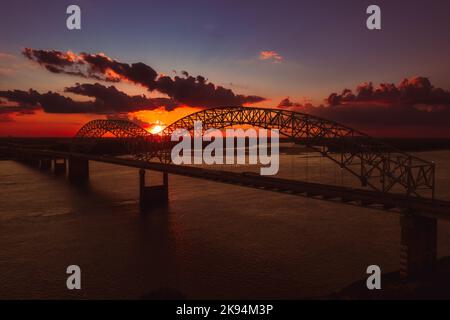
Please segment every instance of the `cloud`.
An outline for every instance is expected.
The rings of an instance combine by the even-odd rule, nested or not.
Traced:
[[[416,77],[411,79],[405,79],[399,85],[389,84],[381,84],[375,88],[372,83],[364,83],[358,86],[355,91],[344,89],[341,94],[332,93],[326,100],[327,106],[314,106],[309,103],[292,102],[289,98],[283,99],[277,107],[314,115],[352,126],[358,129],[377,128],[382,132],[383,128],[412,127],[427,129],[436,128],[450,129],[450,91],[433,87],[429,79],[422,77]],[[422,131],[420,135],[427,135],[426,131]]]
[[[108,114],[106,118],[110,120],[125,120],[130,121],[136,124],[145,129],[151,127],[151,124],[140,119],[135,116],[130,116],[129,114],[125,113],[116,113],[114,114]]]
[[[8,115],[12,114],[25,115],[34,114],[34,111],[38,110],[41,108],[35,106],[23,105],[4,105],[0,104],[0,115]]]
[[[166,98],[149,98],[144,95],[138,95],[132,96],[120,91],[114,86],[107,87],[98,83],[92,84],[80,84],[78,83],[74,86],[65,88],[65,92],[68,92],[84,96],[95,98],[95,108],[96,112],[102,112],[106,113],[111,111],[118,112],[131,112],[145,110],[151,110],[163,107],[168,111],[172,110],[178,105],[174,100]]]
[[[0,91],[0,100],[0,112],[1,122],[10,122],[14,120],[10,116],[14,114],[19,115],[25,115],[34,114],[34,111],[38,110],[41,108],[35,104],[37,104],[38,93],[31,90],[28,92],[17,90],[12,91]]]
[[[34,114],[34,112],[40,108],[38,107],[26,105],[6,105],[2,103],[0,103],[0,122],[13,122],[14,120],[12,116],[13,115],[29,115]]]
[[[308,107],[312,107],[312,105],[309,101],[301,103],[297,102],[292,102],[289,97],[287,97],[280,102],[277,107],[280,108],[294,110],[300,109]]]
[[[156,90],[185,105],[205,108],[221,106],[239,105],[250,104],[260,102],[265,100],[263,97],[242,95],[236,94],[231,90],[207,81],[203,76],[198,76],[194,77],[183,71],[181,76],[170,77],[165,75],[160,75],[151,67],[141,62],[130,64],[120,62],[109,57],[102,53],[94,54],[83,53],[75,54],[69,51],[65,52],[53,50],[50,51],[27,48],[22,52],[27,58],[38,63],[44,67],[49,71],[55,73],[61,73],[112,82],[127,81],[143,86],[150,91]]]
[[[54,92],[49,91],[49,92],[42,94],[32,89],[28,90],[29,91],[17,90],[0,91],[0,97],[5,98],[10,102],[19,104],[21,109],[26,108],[41,109],[48,113],[95,113],[94,103],[89,101],[85,102],[74,101],[73,99],[66,97]],[[5,107],[3,109],[5,112],[16,113],[20,111]]]
[[[280,63],[284,60],[283,57],[276,52],[274,51],[261,51],[259,55],[259,59],[262,60],[266,60],[270,61],[274,63]]]
[[[427,105],[431,106],[450,105],[450,92],[440,88],[434,88],[428,78],[424,77],[416,77],[409,79],[405,79],[398,85],[387,83],[382,83],[376,89],[371,82],[360,84],[356,89],[356,93],[353,93],[352,90],[344,89],[341,94],[333,93],[326,100],[329,105],[334,106],[342,104],[358,102],[380,103],[418,105]]]
[[[172,110],[177,106],[171,99],[161,98],[149,98],[143,95],[131,96],[124,93],[118,90],[113,86],[106,87],[98,83],[93,84],[77,84],[74,86],[66,88],[64,91],[94,98],[94,101],[76,101],[71,98],[62,95],[51,91],[42,94],[32,89],[27,91],[17,90],[0,91],[0,97],[5,99],[11,103],[15,103],[20,105],[20,107],[8,107],[4,106],[0,108],[0,112],[7,113],[22,113],[26,110],[32,110],[41,109],[45,112],[50,113],[85,113],[102,114],[126,112],[132,112],[144,110],[152,110],[164,107],[168,110]]]

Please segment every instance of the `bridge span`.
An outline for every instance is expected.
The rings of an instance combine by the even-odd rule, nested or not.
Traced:
[[[401,274],[407,279],[420,277],[433,271],[437,258],[437,219],[450,219],[450,202],[434,199],[435,179],[435,164],[400,151],[358,131],[331,121],[299,113],[284,110],[240,107],[205,109],[170,124],[160,135],[152,135],[132,122],[121,120],[93,120],[80,129],[69,152],[12,146],[0,147],[4,156],[38,166],[42,170],[52,170],[56,173],[66,173],[71,181],[84,182],[89,179],[89,161],[93,161],[139,168],[139,201],[142,209],[147,210],[151,205],[167,203],[169,194],[169,174],[179,175],[266,190],[286,193],[387,211],[400,214],[401,237],[401,251],[400,256]],[[171,164],[169,158],[171,147],[170,134],[178,128],[192,130],[194,121],[202,120],[205,129],[247,125],[270,129],[275,128],[296,143],[303,143],[357,177],[365,189],[360,189],[258,175],[251,173],[240,173],[189,166]],[[93,145],[109,132],[123,142],[132,158],[127,158],[95,155],[90,152]],[[158,186],[146,186],[145,170],[160,171],[163,175],[163,184]]]
[[[93,161],[154,171],[202,179],[265,190],[291,194],[338,202],[350,205],[356,205],[385,211],[400,212],[408,211],[414,213],[414,215],[440,219],[450,220],[450,201],[412,197],[399,194],[388,194],[377,191],[368,190],[310,182],[280,178],[271,176],[262,176],[249,172],[242,173],[204,168],[200,167],[153,162],[119,157],[107,157],[98,155],[27,148],[10,148],[0,147],[19,160],[32,161],[37,166],[63,172],[67,169],[69,179],[77,181],[87,180],[89,176],[89,167],[86,161]],[[64,168],[60,169],[58,164],[63,164]],[[54,161],[46,166],[46,161]]]

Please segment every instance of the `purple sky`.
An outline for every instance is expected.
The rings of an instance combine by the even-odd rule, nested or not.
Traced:
[[[283,98],[302,103],[309,100],[313,105],[325,104],[324,100],[333,92],[339,93],[346,88],[354,89],[363,82],[399,84],[403,79],[418,76],[429,78],[433,86],[448,90],[450,86],[450,0],[421,1],[403,0],[389,1],[325,0],[303,1],[224,1],[105,1],[35,1],[16,0],[1,2],[0,37],[0,90],[33,89],[43,92],[50,90],[72,97],[71,93],[64,92],[64,88],[73,86],[77,82],[95,82],[62,74],[53,74],[24,57],[21,53],[24,48],[94,53],[103,52],[109,57],[125,63],[143,62],[158,73],[173,77],[185,70],[192,76],[203,75],[209,82],[231,89],[235,94],[260,96],[266,98],[263,106],[277,106]],[[65,28],[66,8],[70,4],[78,4],[82,11],[82,31],[70,31]],[[378,4],[382,10],[382,31],[370,31],[366,29],[366,7],[371,4]],[[115,84],[119,89],[131,95],[141,94],[159,96],[145,88],[127,82]],[[87,100],[85,96],[77,99]]]

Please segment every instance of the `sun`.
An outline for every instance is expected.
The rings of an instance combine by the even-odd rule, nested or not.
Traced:
[[[157,134],[161,132],[163,129],[164,131],[165,125],[159,122],[157,123],[152,126],[151,127],[148,131],[152,134]]]

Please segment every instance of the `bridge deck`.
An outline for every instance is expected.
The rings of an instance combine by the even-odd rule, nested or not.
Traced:
[[[410,210],[413,214],[450,220],[450,201],[409,197],[405,195],[385,193],[376,191],[366,190],[294,180],[259,175],[251,173],[240,173],[187,166],[140,161],[132,159],[99,156],[86,154],[19,148],[10,149],[9,152],[48,157],[74,158],[139,168],[179,175],[256,188],[260,189],[306,196],[373,208],[385,210]]]

